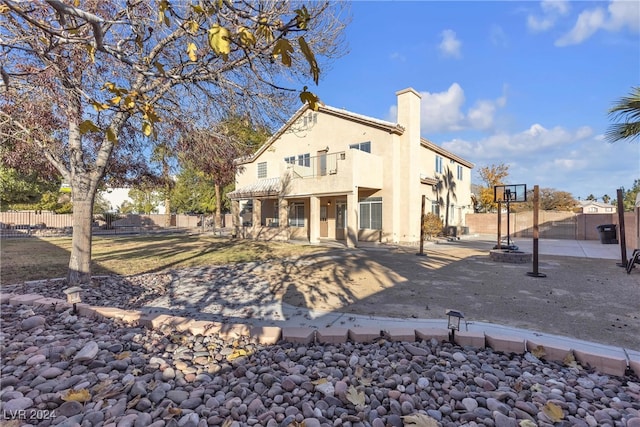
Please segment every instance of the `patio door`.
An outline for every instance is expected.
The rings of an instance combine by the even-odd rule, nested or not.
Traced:
[[[327,150],[320,150],[322,151],[318,151],[318,175],[321,176],[325,176],[327,173]]]
[[[347,219],[346,217],[347,213],[346,206],[346,202],[336,202],[336,227],[335,234],[337,240],[345,240],[346,236],[346,229]]]
[[[321,205],[320,208],[320,238],[324,238],[328,237],[328,206],[326,205]]]

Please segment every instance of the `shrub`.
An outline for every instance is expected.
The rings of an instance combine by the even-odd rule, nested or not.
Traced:
[[[423,222],[423,226],[424,232],[428,240],[443,233],[443,223],[439,216],[433,213],[429,213],[424,216]]]

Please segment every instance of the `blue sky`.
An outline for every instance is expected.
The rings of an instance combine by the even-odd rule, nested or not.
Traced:
[[[316,91],[327,105],[395,122],[396,91],[410,86],[422,94],[422,136],[476,164],[473,183],[481,183],[476,170],[483,166],[502,163],[510,165],[509,183],[563,190],[583,199],[592,194],[599,198],[605,194],[615,198],[617,187],[630,188],[634,180],[640,177],[640,143],[619,142],[613,145],[602,139],[610,121],[606,111],[617,99],[630,93],[632,87],[640,85],[640,2],[624,0],[604,2],[545,1],[539,2],[504,1],[444,2],[437,1],[407,2],[358,1],[351,4],[352,20],[346,31],[349,53],[336,61],[324,74]]]

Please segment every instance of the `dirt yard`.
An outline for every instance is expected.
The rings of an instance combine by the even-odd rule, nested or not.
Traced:
[[[540,255],[539,272],[547,274],[546,278],[533,278],[525,274],[533,269],[531,264],[507,264],[490,261],[488,253],[493,243],[477,241],[460,241],[453,243],[428,246],[425,257],[416,256],[416,250],[391,248],[339,249],[320,255],[308,255],[295,265],[285,264],[267,272],[275,293],[288,303],[302,307],[339,311],[358,314],[408,318],[444,318],[445,308],[455,308],[463,311],[467,320],[489,322],[640,350],[640,270],[635,268],[630,276],[612,260]]]

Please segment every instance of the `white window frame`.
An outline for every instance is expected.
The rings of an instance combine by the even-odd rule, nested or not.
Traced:
[[[297,227],[301,228],[305,227],[305,214],[304,203],[292,203],[290,207],[289,224],[290,227]],[[302,215],[300,216],[300,210]]]
[[[461,165],[457,165],[457,179],[459,180],[463,180],[463,167]]]
[[[359,204],[359,229],[367,229],[382,230],[382,197],[370,197],[368,198],[361,198]],[[374,208],[377,214],[378,213],[377,217],[374,216]]]
[[[371,141],[364,141],[366,142],[362,142],[349,145],[349,149],[356,149],[364,152],[371,153]]]
[[[435,172],[440,173],[442,173],[443,169],[443,159],[441,156],[437,155],[436,154],[435,163]]]
[[[267,162],[261,162],[257,164],[257,177],[258,179],[262,179],[267,177]]]
[[[307,153],[303,154],[299,154],[297,157],[298,161],[298,165],[301,166],[310,167],[310,153]]]

